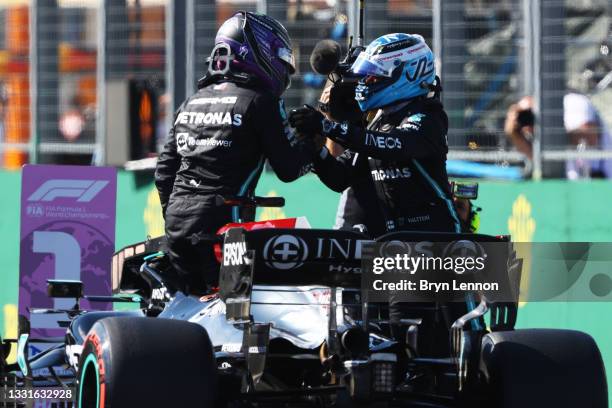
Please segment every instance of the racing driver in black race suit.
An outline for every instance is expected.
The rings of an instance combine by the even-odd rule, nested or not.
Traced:
[[[340,123],[328,120],[319,112],[308,106],[290,112],[290,122],[301,134],[314,136],[319,134],[337,142],[346,148],[345,153],[334,159],[324,147],[315,162],[315,170],[320,179],[332,190],[341,192],[361,177],[368,175],[375,188],[385,223],[383,231],[405,230],[423,231],[460,232],[460,224],[453,206],[446,168],[448,118],[438,97],[433,54],[420,35],[389,34],[376,39],[359,56],[351,68],[353,73],[362,76],[355,92],[360,109],[372,116],[366,129],[344,122]]]
[[[314,162],[317,175],[330,189],[340,192],[367,176],[374,187],[385,225],[376,230],[383,231],[461,232],[460,223],[453,205],[446,168],[448,118],[439,99],[439,83],[435,73],[433,53],[420,35],[389,34],[376,39],[359,56],[350,69],[361,77],[354,94],[361,110],[371,116],[366,129],[344,122],[335,122],[327,119],[319,112],[308,106],[290,112],[290,122],[302,136],[316,138],[320,135],[331,139],[347,148],[343,154],[334,159],[324,146]],[[435,340],[419,348],[429,347],[429,355],[445,355],[448,351],[448,328],[452,322],[444,310],[436,308],[436,317],[427,321],[435,321],[439,317],[446,318],[447,328],[433,324],[420,326],[420,335]],[[399,322],[402,318],[419,316],[406,316],[412,310],[400,304],[391,295],[389,308],[392,335],[401,342],[405,335]],[[465,307],[452,305],[451,315],[465,314]]]
[[[282,182],[290,182],[310,171],[314,149],[308,140],[298,141],[288,124],[281,94],[290,86],[290,77],[295,71],[290,40],[286,29],[277,21],[267,16],[246,12],[238,12],[224,23],[217,33],[209,64],[209,72],[198,84],[199,90],[179,107],[174,119],[174,124],[157,164],[155,179],[164,215],[169,259],[179,278],[183,291],[190,293],[202,293],[218,282],[218,268],[209,238],[225,223],[249,220],[238,207],[229,207],[217,204],[216,196],[245,196],[253,193],[266,159]]]

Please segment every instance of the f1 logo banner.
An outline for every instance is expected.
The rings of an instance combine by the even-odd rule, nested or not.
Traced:
[[[66,179],[55,179],[47,181],[38,188],[27,200],[31,202],[49,202],[61,197],[73,197],[79,202],[90,202],[105,186],[109,184],[109,181],[84,180]]]
[[[114,250],[116,203],[116,169],[103,167],[42,165],[25,165],[22,172],[21,212],[19,313],[31,319],[32,337],[64,335],[65,329],[59,327],[58,322],[67,320],[65,313],[31,313],[31,309],[71,309],[75,303],[74,299],[50,299],[47,294],[47,279],[82,280],[86,293],[97,295],[111,295],[110,265]],[[113,305],[96,303],[95,309],[110,310]],[[87,309],[93,307],[84,299],[80,307]]]

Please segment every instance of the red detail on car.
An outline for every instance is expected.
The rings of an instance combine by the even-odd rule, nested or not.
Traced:
[[[241,223],[229,223],[220,228],[217,232],[217,235],[224,235],[225,232],[231,228],[240,227],[250,231],[251,230],[274,228],[296,228],[298,222],[298,218],[289,218],[285,219],[281,219]],[[214,244],[214,250],[215,256],[218,262],[221,263],[223,258],[222,244]]]

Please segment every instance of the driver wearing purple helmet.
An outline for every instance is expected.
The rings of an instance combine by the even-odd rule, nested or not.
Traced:
[[[223,23],[216,35],[215,46],[208,61],[208,74],[198,82],[198,91],[181,104],[175,115],[173,125],[157,164],[155,179],[164,215],[169,259],[179,278],[181,290],[191,293],[201,293],[218,281],[218,268],[210,242],[201,238],[214,234],[223,225],[230,222],[248,221],[253,216],[236,207],[219,206],[216,202],[216,196],[248,196],[254,192],[266,158],[281,181],[290,182],[311,170],[311,156],[315,150],[311,142],[298,140],[289,125],[281,96],[288,87],[295,68],[290,39],[286,29],[277,21],[264,15],[240,11]]]

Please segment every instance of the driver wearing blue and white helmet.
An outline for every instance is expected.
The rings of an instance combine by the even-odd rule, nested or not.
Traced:
[[[398,230],[460,232],[460,224],[453,206],[446,168],[448,118],[439,99],[440,84],[436,76],[433,53],[420,35],[398,33],[384,35],[371,43],[358,57],[350,69],[361,78],[354,93],[360,109],[371,117],[366,129],[346,122],[339,123],[324,118],[322,114],[308,106],[290,112],[290,123],[302,134],[312,136],[320,135],[330,138],[347,148],[343,155],[334,159],[324,147],[314,163],[319,178],[332,190],[340,192],[365,177],[374,185],[385,223],[379,230],[386,231]]]
[[[358,57],[350,69],[360,77],[355,96],[361,110],[369,116],[367,128],[327,120],[317,111],[307,106],[290,112],[290,122],[300,133],[316,138],[319,133],[346,147],[345,153],[334,159],[324,147],[313,163],[319,178],[332,190],[340,192],[351,186],[356,190],[364,187],[364,182],[372,183],[381,214],[365,214],[366,217],[384,224],[372,229],[374,234],[381,234],[387,231],[461,232],[461,226],[453,205],[446,168],[448,118],[439,99],[440,85],[435,73],[434,55],[421,36],[400,33],[382,36],[371,43]],[[436,307],[429,307],[435,317],[426,318],[418,331],[428,342],[419,342],[420,350],[429,355],[448,355],[448,334],[443,326],[428,323],[447,317]],[[405,339],[405,331],[399,322],[406,317],[412,317],[408,308],[392,295],[389,300],[389,313],[391,333],[398,340]],[[458,317],[466,312],[465,307],[457,303],[450,306],[450,314]]]

